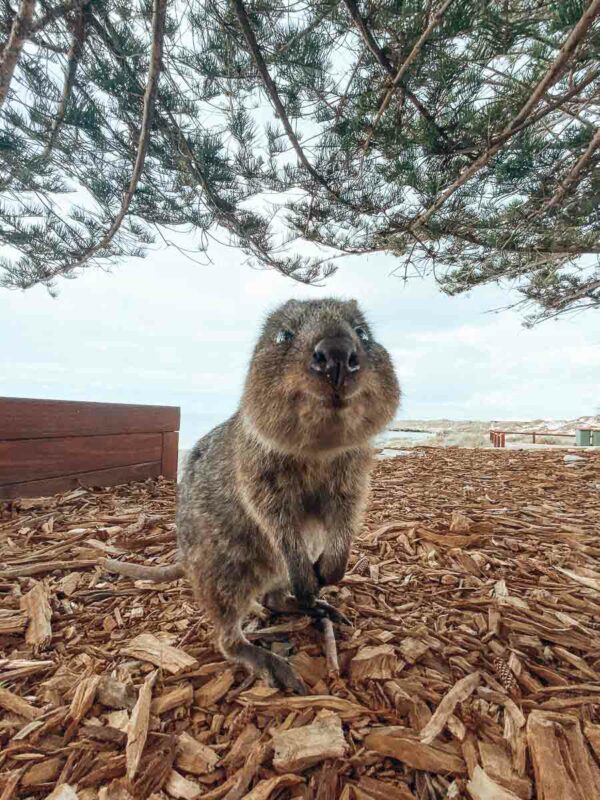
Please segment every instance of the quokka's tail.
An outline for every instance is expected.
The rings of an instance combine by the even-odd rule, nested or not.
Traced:
[[[135,564],[127,562],[121,562],[114,559],[102,558],[100,563],[106,571],[112,572],[136,579],[154,581],[154,582],[171,581],[181,577],[185,574],[183,566],[177,563],[169,565],[152,567]]]

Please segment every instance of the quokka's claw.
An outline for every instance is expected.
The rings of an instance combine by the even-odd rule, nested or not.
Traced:
[[[303,609],[303,612],[318,619],[325,617],[327,617],[334,623],[352,626],[352,624],[348,617],[324,600],[317,599],[313,607]]]

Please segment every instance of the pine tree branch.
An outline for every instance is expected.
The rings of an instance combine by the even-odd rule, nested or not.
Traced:
[[[444,190],[430,206],[415,219],[411,226],[422,226],[437,212],[449,198],[479,171],[483,168],[508,140],[513,137],[546,92],[558,79],[562,73],[568,60],[594,20],[600,14],[600,0],[593,0],[590,4],[577,23],[565,41],[557,57],[538,84],[529,98],[519,112],[503,130],[497,138],[495,144],[483,151],[477,159],[471,163],[453,183]]]
[[[37,20],[32,23],[30,29],[31,34],[37,33],[45,28],[51,23],[56,21],[64,17],[81,6],[86,6],[94,0],[67,0],[67,1],[47,10],[45,14]]]
[[[9,37],[0,58],[0,108],[2,108],[8,94],[13,75],[24,44],[30,31],[31,22],[34,8],[34,0],[21,0],[19,10],[13,20]]]
[[[366,153],[376,127],[388,106],[395,89],[399,85],[407,71],[417,57],[434,29],[439,23],[448,8],[454,0],[445,0],[441,7],[434,13],[425,29],[400,67],[397,72],[382,102],[366,139],[363,149]]]
[[[43,154],[44,159],[49,157],[64,121],[66,110],[73,88],[77,69],[83,50],[87,34],[85,23],[85,14],[84,3],[80,0],[75,20],[73,24],[73,33],[68,55],[67,67],[63,89],[57,112],[52,124],[49,140]]]
[[[306,156],[294,131],[278,93],[277,87],[270,74],[254,33],[251,27],[245,7],[242,0],[231,0],[231,4],[238,21],[240,28],[248,46],[253,60],[271,102],[283,126],[289,140],[300,162],[315,181],[320,185],[336,200],[344,205],[352,207],[350,203],[343,199],[337,191],[331,187],[325,178],[315,169]]]
[[[263,263],[282,274],[302,283],[311,284],[313,279],[304,277],[286,269],[282,262],[272,257],[267,249],[250,237],[235,214],[213,189],[205,173],[204,166],[200,163],[188,138],[178,123],[172,111],[161,104],[159,95],[158,102],[166,118],[162,117],[160,113],[156,113],[156,124],[168,140],[174,141],[174,145],[185,159],[187,164],[203,191],[207,207],[212,210],[218,223],[239,239],[243,248]],[[137,83],[137,77],[126,60],[126,56],[119,49],[112,38],[113,30],[109,34],[92,14],[91,23],[104,42],[119,60],[131,79]],[[110,29],[112,23],[106,18],[103,23]]]
[[[589,297],[595,300],[595,305],[600,304],[600,299],[593,298],[592,293],[600,289],[600,279],[586,283],[576,291],[566,296],[563,296],[558,300],[551,306],[561,311],[565,309],[574,302]]]
[[[584,89],[600,77],[600,70],[596,69],[590,71],[579,83],[575,85],[560,97],[550,96],[550,102],[539,111],[529,117],[515,130],[515,134],[518,133],[536,123],[553,111],[558,110],[563,110],[563,106],[570,100],[577,96]],[[496,138],[492,138],[491,144],[496,144]]]
[[[125,192],[122,200],[120,209],[108,230],[96,244],[89,248],[71,265],[60,270],[63,272],[83,265],[98,252],[107,248],[119,230],[129,210],[130,204],[139,182],[143,169],[148,146],[159,77],[161,72],[167,0],[153,0],[152,31],[152,48],[151,57],[143,103],[143,111],[135,162],[128,188]]]
[[[514,244],[510,241],[500,242],[497,246],[492,248],[488,242],[486,242],[474,234],[453,229],[444,231],[445,235],[467,241],[477,246],[490,250],[495,250],[518,254],[529,255],[527,254],[538,253],[546,255],[567,256],[574,257],[582,255],[591,255],[600,254],[600,245],[589,247],[584,247],[566,244],[558,242],[553,246],[533,244],[525,246]]]
[[[577,183],[581,173],[592,157],[595,151],[600,145],[600,128],[598,128],[585,151],[573,166],[567,175],[563,180],[553,195],[540,211],[539,215],[543,214],[556,206],[563,200],[568,190],[572,188]]]
[[[391,63],[383,51],[378,44],[372,32],[361,15],[357,3],[353,0],[342,0],[347,8],[351,18],[359,31],[366,45],[382,68],[393,78],[396,74]],[[438,125],[433,116],[414,93],[406,86],[406,85],[398,83],[394,88],[395,91],[401,90],[417,110],[446,142],[451,142],[450,138],[444,130]]]

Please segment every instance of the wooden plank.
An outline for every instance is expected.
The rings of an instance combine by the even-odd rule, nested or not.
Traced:
[[[42,438],[87,435],[104,435],[120,433],[141,433],[175,431],[179,429],[180,411],[179,407],[33,399],[0,397],[0,440]]]
[[[23,482],[145,462],[161,461],[162,449],[162,433],[145,433],[103,436],[54,438],[46,439],[26,439],[15,441],[0,441],[0,485]]]
[[[162,463],[161,470],[164,477],[170,480],[177,480],[178,454],[178,442],[179,436],[177,432],[162,433]]]
[[[77,488],[81,486],[110,486],[128,482],[158,477],[161,473],[161,462],[157,461],[123,466],[104,470],[98,470],[77,474],[21,483],[9,484],[0,487],[0,500],[7,500],[25,497],[45,496]]]

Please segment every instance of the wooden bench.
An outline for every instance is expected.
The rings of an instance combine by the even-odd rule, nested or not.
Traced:
[[[52,494],[80,486],[107,486],[161,475],[172,480],[177,479],[178,441],[180,411],[179,407],[11,398],[0,398],[0,499]]]
[[[490,440],[493,447],[506,447],[506,435],[532,436],[532,443],[536,444],[536,436],[550,437],[564,437],[572,439],[574,438],[574,434],[570,433],[557,433],[545,431],[521,431],[499,430],[490,430]]]

